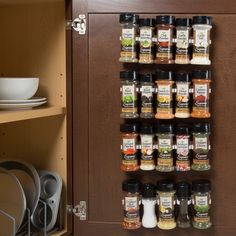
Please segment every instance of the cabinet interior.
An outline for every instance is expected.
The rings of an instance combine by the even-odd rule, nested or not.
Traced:
[[[66,68],[65,15],[65,8],[63,0],[50,0],[52,1],[38,0],[34,1],[30,0],[0,0],[0,72],[0,76],[8,77],[40,77],[39,87],[36,96],[44,97],[48,98],[48,107],[57,107],[62,108],[63,112],[66,106]],[[59,173],[63,180],[64,187],[63,190],[62,207],[64,211],[63,230],[55,235],[60,235],[67,231],[66,213],[65,209],[67,201],[66,197],[67,189],[67,169],[66,116],[62,113],[58,112],[58,114],[36,119],[27,118],[27,120],[22,120],[18,117],[17,122],[5,122],[0,125],[0,159],[21,159],[32,164],[38,169],[50,170]],[[17,115],[17,110],[12,113]],[[0,111],[0,117],[4,113]]]

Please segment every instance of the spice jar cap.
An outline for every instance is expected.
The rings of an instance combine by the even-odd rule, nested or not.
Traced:
[[[170,180],[162,180],[158,182],[157,183],[157,190],[163,192],[170,192],[176,190],[176,186],[175,182],[174,182]]]
[[[139,22],[139,26],[141,27],[145,26],[150,27],[154,27],[155,25],[155,19],[147,18],[143,18],[145,19],[140,19]]]
[[[161,125],[157,126],[157,133],[160,134],[165,133],[169,134],[173,134],[174,133],[173,128],[174,127],[170,124],[159,124]]]
[[[134,133],[132,132],[137,133],[139,131],[139,127],[138,124],[132,124],[124,123],[120,125],[120,132],[127,133]]]
[[[154,184],[150,183],[147,183],[143,185],[142,193],[142,197],[145,198],[152,198],[156,197],[156,186]]]
[[[176,127],[176,134],[179,135],[187,135],[191,132],[189,132],[190,130],[189,126],[188,126],[184,124],[178,124]]]
[[[189,74],[187,73],[178,72],[177,74],[176,72],[175,78],[177,82],[190,82],[191,80],[191,78]]]
[[[182,181],[183,182],[178,182],[177,185],[177,197],[180,198],[189,198],[191,194],[191,188],[189,183]]]
[[[193,16],[193,23],[192,23],[193,25],[197,24],[201,24],[212,25],[212,17],[208,16]]]
[[[148,82],[152,83],[154,78],[154,75],[152,74],[140,74],[140,81],[143,82]]]
[[[157,71],[157,80],[172,80],[173,78],[173,74],[174,76],[173,72],[169,71],[166,71],[161,70]]]
[[[130,23],[137,24],[139,21],[139,15],[138,15],[131,13],[123,13],[125,14],[120,14],[120,17],[119,22],[122,24],[126,23]]]
[[[210,80],[211,78],[211,71],[209,70],[193,70],[192,73],[192,78],[197,78]]]
[[[205,179],[200,179],[202,180],[196,180],[192,181],[192,190],[195,192],[207,192],[211,190],[211,183],[210,181]]]
[[[193,133],[210,133],[210,124],[208,123],[196,123],[198,124],[194,124],[193,129]]]
[[[145,124],[141,126],[140,133],[143,134],[153,134],[154,133],[153,128],[152,126],[148,124]]]
[[[191,26],[191,19],[189,18],[177,18],[176,21],[176,26],[178,27],[179,26],[183,26],[187,27]]]
[[[174,16],[166,15],[159,15],[161,16],[156,16],[156,24],[161,24],[174,25],[175,23],[175,18]]]
[[[123,80],[127,80],[134,81],[138,79],[138,75],[136,71],[121,71],[120,74],[120,79]]]
[[[133,193],[139,193],[141,189],[141,183],[138,181],[134,179],[130,179],[132,180],[127,180],[122,183],[122,190],[126,192]]]

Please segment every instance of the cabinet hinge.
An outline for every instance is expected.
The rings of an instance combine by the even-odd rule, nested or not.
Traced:
[[[84,14],[80,14],[77,18],[71,21],[67,21],[67,29],[73,29],[79,33],[81,35],[85,35],[86,33],[86,28],[87,24],[86,17]]]
[[[78,217],[81,221],[85,221],[87,218],[87,206],[86,201],[80,201],[79,204],[74,207],[71,205],[67,205],[67,212],[70,214],[72,214]]]

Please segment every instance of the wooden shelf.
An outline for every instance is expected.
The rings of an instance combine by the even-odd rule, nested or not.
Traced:
[[[65,114],[65,108],[63,107],[42,107],[40,108],[34,108],[30,110],[24,110],[6,111],[0,111],[0,123],[6,123],[10,122],[21,121],[31,119],[46,117],[50,116],[61,115]]]

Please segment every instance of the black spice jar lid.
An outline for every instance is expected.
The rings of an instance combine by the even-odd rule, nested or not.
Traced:
[[[124,14],[120,14],[120,17],[119,22],[122,24],[129,23],[138,24],[139,20],[139,15],[138,15],[131,13],[122,13]]]
[[[141,126],[140,133],[143,134],[153,134],[154,132],[152,125],[146,124],[145,124]]]
[[[123,123],[125,124],[121,124],[120,127],[120,132],[125,133],[138,133],[139,129],[139,128],[138,124],[133,124]]]
[[[211,79],[211,71],[209,70],[193,70],[192,73],[192,78],[206,79],[209,80]]]
[[[212,17],[208,16],[193,16],[193,23],[192,23],[193,25],[197,24],[201,24],[212,25]]]
[[[157,80],[173,80],[174,75],[173,72],[170,71],[166,71],[161,70],[157,71]]]
[[[183,182],[178,182],[177,185],[177,196],[179,199],[182,198],[189,198],[191,195],[191,187],[189,183],[182,181]]]
[[[202,180],[196,180],[192,181],[192,190],[195,192],[207,192],[211,190],[211,183],[210,181],[205,179],[200,179]]]
[[[139,22],[139,26],[142,27],[146,27],[144,26],[150,27],[154,27],[155,25],[155,19],[147,18],[143,19],[140,19]]]
[[[174,25],[175,23],[175,17],[170,15],[159,15],[161,16],[156,16],[156,24],[161,24]]]
[[[138,181],[134,179],[130,179],[132,180],[127,180],[122,183],[122,190],[126,192],[133,193],[139,193],[141,189],[141,183]]]
[[[188,27],[191,26],[191,22],[192,23],[190,18],[177,18],[176,21],[176,25],[177,27],[180,26]]]
[[[156,196],[156,186],[154,184],[150,183],[147,183],[143,185],[142,193],[142,197],[145,198],[155,198]]]
[[[120,74],[120,79],[123,80],[128,80],[133,81],[138,80],[138,75],[136,71],[121,71]]]
[[[176,134],[179,135],[189,135],[190,133],[190,129],[188,125],[182,124],[178,124],[176,127]]]
[[[148,82],[152,83],[154,79],[155,75],[151,74],[140,74],[140,81],[143,82]]]
[[[162,180],[158,182],[157,183],[157,191],[165,192],[169,192],[174,191],[176,190],[176,186],[175,182],[174,182],[170,180]]]
[[[160,134],[164,133],[167,134],[173,134],[174,133],[173,128],[174,127],[170,124],[159,124],[161,125],[157,126],[157,133]]]
[[[193,127],[193,133],[210,133],[210,124],[208,123],[196,123],[198,124],[194,124]]]
[[[190,77],[189,73],[179,72],[175,74],[175,78],[177,82],[190,82],[191,81],[191,77]]]

